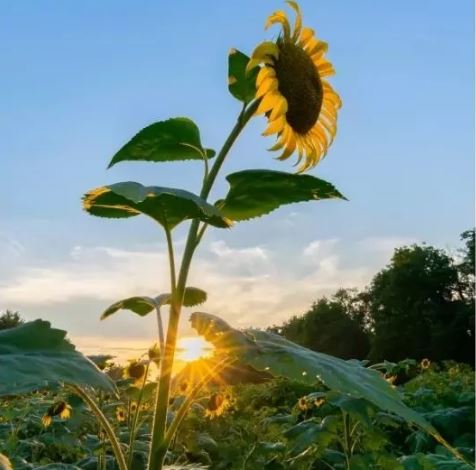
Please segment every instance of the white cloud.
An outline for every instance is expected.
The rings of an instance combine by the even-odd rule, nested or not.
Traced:
[[[220,240],[211,243],[198,253],[190,273],[189,284],[205,289],[209,295],[208,302],[199,309],[217,314],[238,327],[278,324],[292,315],[304,312],[319,296],[331,294],[341,287],[363,287],[388,260],[389,252],[382,256],[383,251],[393,251],[395,239],[379,239],[362,240],[350,243],[333,239],[313,241],[300,252],[294,253],[288,249],[284,253],[257,246],[235,248]],[[169,290],[168,263],[165,248],[161,245],[137,250],[129,250],[106,247],[86,248],[77,245],[71,250],[69,258],[60,263],[44,266],[26,266],[0,281],[0,308],[5,307],[56,315],[59,310],[69,312],[70,317],[61,317],[62,325],[75,334],[81,321],[81,331],[88,331],[83,323],[97,318],[100,311],[110,303],[126,296],[155,294]],[[134,316],[118,315],[107,324],[109,336],[122,335],[137,320]],[[136,338],[149,333],[149,326],[136,329]],[[89,316],[77,317],[82,305]],[[355,254],[360,250],[360,257]]]

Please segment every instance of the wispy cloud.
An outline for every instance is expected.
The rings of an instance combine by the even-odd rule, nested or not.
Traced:
[[[221,240],[210,242],[198,255],[190,276],[189,284],[201,287],[209,293],[209,299],[202,309],[222,316],[236,326],[264,326],[281,322],[291,315],[304,312],[318,296],[331,294],[340,287],[362,287],[369,282],[375,271],[385,264],[394,246],[404,244],[407,240],[392,238],[372,238],[349,243],[338,239],[316,240],[295,253],[289,248],[287,255],[262,246],[234,247]],[[165,250],[163,246],[131,250],[102,247],[88,248],[77,246],[72,249],[68,260],[47,266],[23,266],[13,275],[0,281],[0,301],[11,308],[26,308],[31,311],[36,309],[44,313],[58,309],[55,305],[71,306],[85,301],[97,305],[95,315],[109,303],[127,296],[156,294],[169,290],[168,264]],[[132,321],[120,315],[117,320],[111,321],[112,334],[121,334]],[[69,318],[74,332],[76,313]],[[354,255],[359,250],[361,262],[357,262]],[[68,308],[73,313],[77,308]]]

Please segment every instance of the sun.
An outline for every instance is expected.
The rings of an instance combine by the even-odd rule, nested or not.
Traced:
[[[210,343],[206,341],[201,337],[186,337],[179,339],[177,347],[178,355],[178,359],[183,361],[190,362],[196,360],[200,358],[208,357],[212,355],[213,347]]]

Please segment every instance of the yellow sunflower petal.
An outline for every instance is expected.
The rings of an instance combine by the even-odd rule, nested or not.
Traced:
[[[286,1],[286,3],[295,11],[296,15],[294,30],[292,37],[293,42],[297,42],[298,39],[301,33],[302,25],[302,16],[299,5],[295,1],[291,0]]]
[[[273,108],[269,117],[270,120],[274,120],[280,116],[285,114],[287,112],[288,108],[288,104],[286,99],[282,96],[281,95],[281,100],[276,104],[274,108]]]
[[[282,26],[285,38],[286,39],[290,39],[290,26],[287,17],[286,13],[280,10],[275,12],[267,18],[265,25],[266,30],[274,24],[280,23]]]
[[[275,158],[281,161],[286,159],[295,152],[296,146],[296,139],[293,132],[291,132],[291,133],[286,140],[284,148],[284,150],[280,156]]]
[[[257,115],[264,113],[271,110],[276,104],[278,104],[281,99],[281,95],[279,93],[275,92],[270,92],[265,95],[261,100],[256,112]]]
[[[323,54],[327,52],[328,48],[328,43],[324,41],[316,40],[314,41],[316,42],[312,41],[308,46],[307,51],[313,61],[319,60],[322,56]]]
[[[279,49],[276,43],[269,41],[265,41],[256,47],[252,54],[251,58],[247,65],[246,69],[246,73],[248,73],[254,68],[262,63],[266,63],[271,64],[273,61],[273,59],[277,59],[279,56]]]
[[[270,121],[268,126],[264,132],[261,135],[266,136],[274,134],[279,132],[282,131],[286,123],[286,120],[284,116],[280,116],[279,118],[273,121]]]
[[[314,30],[310,28],[306,27],[303,27],[301,33],[299,40],[299,44],[304,47],[314,36]]]
[[[334,75],[335,71],[331,63],[326,61],[318,66],[317,69],[321,77],[325,77],[327,76]]]
[[[271,77],[266,79],[260,84],[260,85],[257,90],[256,95],[255,97],[258,98],[262,97],[262,96],[271,91],[273,91],[277,90],[278,86],[278,82],[277,82],[276,78]]]
[[[268,78],[272,78],[276,77],[276,74],[275,70],[271,67],[263,66],[260,70],[257,77],[256,82],[256,86],[259,87],[264,80]]]

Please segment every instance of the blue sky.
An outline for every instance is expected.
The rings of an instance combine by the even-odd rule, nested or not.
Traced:
[[[2,58],[0,117],[0,160],[2,215],[0,222],[0,309],[18,309],[28,319],[43,317],[70,331],[72,338],[85,348],[116,341],[149,342],[152,319],[141,321],[124,313],[102,324],[97,320],[102,309],[115,300],[128,295],[158,293],[168,286],[162,234],[147,219],[115,222],[90,217],[81,211],[80,198],[86,190],[108,183],[131,180],[198,191],[202,170],[198,163],[152,164],[119,164],[107,172],[105,167],[116,150],[143,126],[174,116],[189,116],[200,126],[203,145],[218,149],[233,124],[240,106],[227,92],[227,53],[232,46],[249,54],[258,42],[276,35],[276,31],[263,31],[265,17],[283,6],[283,1],[164,1],[84,0],[80,2],[3,0],[0,22],[0,51]],[[474,203],[474,13],[472,0],[444,1],[302,0],[304,23],[330,44],[329,56],[338,73],[331,81],[343,98],[337,138],[327,157],[312,173],[333,182],[350,200],[288,206],[266,218],[240,224],[231,231],[211,230],[198,254],[191,280],[209,290],[210,300],[202,309],[219,314],[237,326],[273,324],[305,310],[313,300],[342,286],[364,287],[376,271],[387,263],[395,246],[424,241],[455,251],[459,233],[473,225]],[[246,130],[232,152],[222,174],[245,168],[272,168],[292,171],[291,163],[276,163],[267,149],[273,140],[260,137],[266,122],[257,117]],[[212,196],[221,197],[228,187],[222,178]],[[186,232],[179,228],[174,235],[180,247]],[[183,332],[189,332],[184,314]]]

